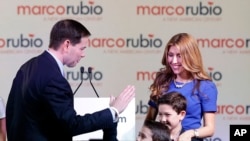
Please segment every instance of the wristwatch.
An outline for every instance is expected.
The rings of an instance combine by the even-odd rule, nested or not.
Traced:
[[[199,133],[196,128],[195,130],[194,128],[194,135],[197,139],[199,137]]]

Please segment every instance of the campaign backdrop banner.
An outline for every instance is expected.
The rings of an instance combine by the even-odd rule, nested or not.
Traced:
[[[181,32],[186,32],[192,34],[197,40],[203,59],[205,69],[215,83],[218,89],[218,104],[216,116],[216,127],[215,134],[211,137],[204,140],[207,141],[229,141],[230,134],[229,129],[231,124],[248,124],[250,121],[250,99],[249,101],[250,83],[250,31],[249,29],[250,21],[249,15],[250,11],[250,0],[134,0],[64,0],[34,0],[30,1],[24,0],[0,0],[0,66],[1,96],[6,102],[11,87],[12,81],[21,65],[29,59],[40,54],[48,48],[49,40],[49,34],[52,27],[58,20],[68,18],[77,20],[87,27],[91,33],[89,45],[86,50],[86,55],[75,68],[69,68],[65,67],[66,77],[74,91],[80,82],[80,67],[84,66],[86,71],[88,67],[93,67],[92,81],[99,95],[104,98],[112,95],[117,96],[128,84],[135,85],[136,89],[135,110],[135,133],[132,135],[137,135],[145,118],[148,107],[147,103],[150,95],[149,87],[152,83],[155,77],[155,72],[162,68],[161,61],[165,46],[170,38],[174,35]],[[77,98],[97,98],[89,82],[89,77],[87,71],[84,72],[82,85],[74,96]]]

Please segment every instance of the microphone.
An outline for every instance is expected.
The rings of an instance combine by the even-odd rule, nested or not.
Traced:
[[[88,77],[89,75],[89,80],[92,87],[95,92],[96,95],[99,99],[99,96],[94,86],[93,85],[91,79],[92,81],[92,67],[88,67],[88,75],[89,73]]]
[[[84,66],[80,67],[81,78],[81,82],[80,83],[74,92],[73,95],[75,95],[75,94],[81,85],[83,81],[83,79],[84,67],[82,67]]]

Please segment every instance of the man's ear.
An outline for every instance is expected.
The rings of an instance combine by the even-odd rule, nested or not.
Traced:
[[[63,50],[66,51],[68,50],[70,43],[70,41],[69,40],[65,40],[63,43]]]
[[[65,40],[64,43],[67,48],[69,47],[70,41],[69,40]]]

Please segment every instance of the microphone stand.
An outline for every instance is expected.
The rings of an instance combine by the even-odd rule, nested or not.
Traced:
[[[89,79],[91,85],[97,97],[99,98],[99,96],[94,86],[93,85],[91,79],[92,81],[92,68],[90,67],[88,67]]]
[[[73,94],[74,96],[76,92],[77,92],[83,81],[83,79],[84,67],[82,67],[84,66],[80,67],[81,78],[81,82],[80,83],[74,92]]]

